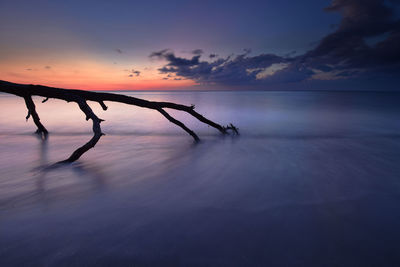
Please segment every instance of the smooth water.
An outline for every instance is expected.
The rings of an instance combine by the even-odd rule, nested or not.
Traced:
[[[101,127],[106,134],[92,150],[71,166],[45,170],[41,167],[66,158],[75,149],[91,138],[91,124],[75,104],[56,100],[41,103],[39,98],[34,98],[41,120],[51,133],[47,141],[34,136],[35,127],[32,121],[25,122],[27,112],[23,100],[14,96],[0,95],[0,266],[304,266],[400,266],[400,122],[400,93],[314,92],[129,92],[130,95],[150,100],[195,104],[198,112],[221,124],[233,123],[240,128],[241,136],[222,136],[214,129],[183,113],[168,111],[198,133],[203,142],[194,145],[191,137],[154,111],[115,103],[106,103],[110,108],[103,112],[97,103],[90,103],[96,114],[105,121]]]

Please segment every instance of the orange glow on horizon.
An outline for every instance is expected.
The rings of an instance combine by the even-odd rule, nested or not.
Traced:
[[[196,84],[190,80],[172,80],[174,79],[162,80],[165,76],[158,73],[157,68],[148,68],[135,66],[135,70],[141,71],[139,76],[132,73],[132,66],[127,66],[105,62],[99,62],[99,60],[90,59],[68,60],[63,60],[62,63],[45,61],[39,62],[33,59],[31,62],[23,61],[6,61],[0,62],[0,80],[26,84],[37,84],[62,88],[89,90],[159,90],[184,89]]]

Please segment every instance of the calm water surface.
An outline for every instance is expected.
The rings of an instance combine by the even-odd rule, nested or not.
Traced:
[[[154,111],[108,102],[109,110],[103,112],[97,103],[90,103],[97,115],[106,121],[101,125],[106,134],[95,147],[74,164],[57,169],[43,170],[44,166],[66,158],[75,149],[91,138],[91,124],[75,104],[52,99],[42,104],[39,97],[34,99],[42,121],[51,133],[47,141],[34,136],[35,127],[32,121],[25,122],[26,110],[23,100],[12,96],[0,95],[0,266],[268,266],[400,266],[400,258],[400,94],[392,93],[318,92],[190,92],[147,93],[138,92],[127,94],[151,100],[195,104],[198,112],[221,124],[233,123],[240,128],[241,137],[221,137],[217,131],[182,113],[170,112],[198,133],[203,142],[195,145],[190,136]]]

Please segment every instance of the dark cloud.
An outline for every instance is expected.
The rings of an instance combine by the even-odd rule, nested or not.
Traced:
[[[194,51],[193,49],[191,53],[195,55],[200,55],[204,53],[202,49],[195,49]]]
[[[32,69],[31,68],[27,68],[26,71],[32,71]]]
[[[244,49],[244,53],[236,56],[232,55],[225,58],[219,58],[214,61],[201,60],[202,49],[193,50],[194,57],[188,58],[176,56],[173,51],[166,49],[152,53],[149,57],[165,60],[166,64],[159,69],[160,73],[190,79],[200,84],[248,84],[289,83],[311,80],[359,79],[365,77],[377,77],[380,73],[384,75],[393,75],[400,74],[400,21],[396,16],[394,6],[399,4],[400,0],[333,0],[330,6],[324,9],[328,12],[339,12],[342,16],[340,23],[336,26],[333,32],[327,35],[314,45],[316,47],[301,55],[296,55],[295,51],[289,53],[284,56],[280,56],[273,54],[262,54],[250,57],[251,49]],[[218,56],[210,53],[209,58],[213,59]]]
[[[125,71],[129,71],[130,73],[132,74],[129,74],[129,77],[137,76],[136,77],[140,76],[140,74],[141,72],[137,70],[133,69],[131,70],[130,71],[128,70],[123,70]]]
[[[170,52],[170,49],[164,49],[164,50],[153,52],[151,53],[149,57],[152,58],[159,58],[163,56],[163,54],[168,53],[166,52]]]
[[[47,69],[51,69],[51,66],[46,66],[43,68]]]
[[[199,83],[222,83],[226,84],[235,83],[247,83],[257,81],[256,76],[265,69],[276,63],[289,62],[292,60],[286,59],[276,55],[270,54],[263,54],[252,57],[247,56],[248,51],[244,54],[233,56],[229,56],[225,58],[220,58],[212,62],[204,61],[200,61],[200,56],[194,56],[190,59],[178,57],[170,50],[164,50],[152,53],[151,57],[156,57],[167,61],[166,65],[159,69],[160,73],[177,76],[193,80]]]
[[[340,12],[343,18],[336,31],[324,37],[319,43],[316,48],[308,52],[302,57],[302,61],[308,66],[319,69],[326,65],[334,66],[337,69],[353,69],[358,68],[366,70],[375,70],[383,66],[396,65],[400,63],[400,30],[400,21],[395,18],[394,10],[393,6],[387,5],[385,0],[334,0],[330,6],[326,8],[326,11],[333,12]],[[371,46],[367,44],[369,38],[378,38],[383,37],[380,41]],[[400,1],[389,1],[394,4]]]
[[[123,52],[122,50],[117,48],[118,49],[115,49],[116,52],[120,54],[124,53]]]
[[[169,63],[166,65],[169,66],[189,66],[187,67],[198,65],[199,61],[200,55],[193,56],[191,59],[182,58],[180,57],[176,57],[174,53],[167,49],[162,50],[157,52],[153,52],[150,56],[150,58],[166,59]]]

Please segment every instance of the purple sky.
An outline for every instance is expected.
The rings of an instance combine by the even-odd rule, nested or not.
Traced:
[[[395,90],[399,88],[400,56],[399,0],[340,0],[326,1],[316,0],[294,1],[283,0],[279,1],[118,1],[35,1],[1,0],[0,5],[0,79],[24,83],[38,83],[56,86],[90,89],[206,89],[263,90],[330,89],[345,90]]]

